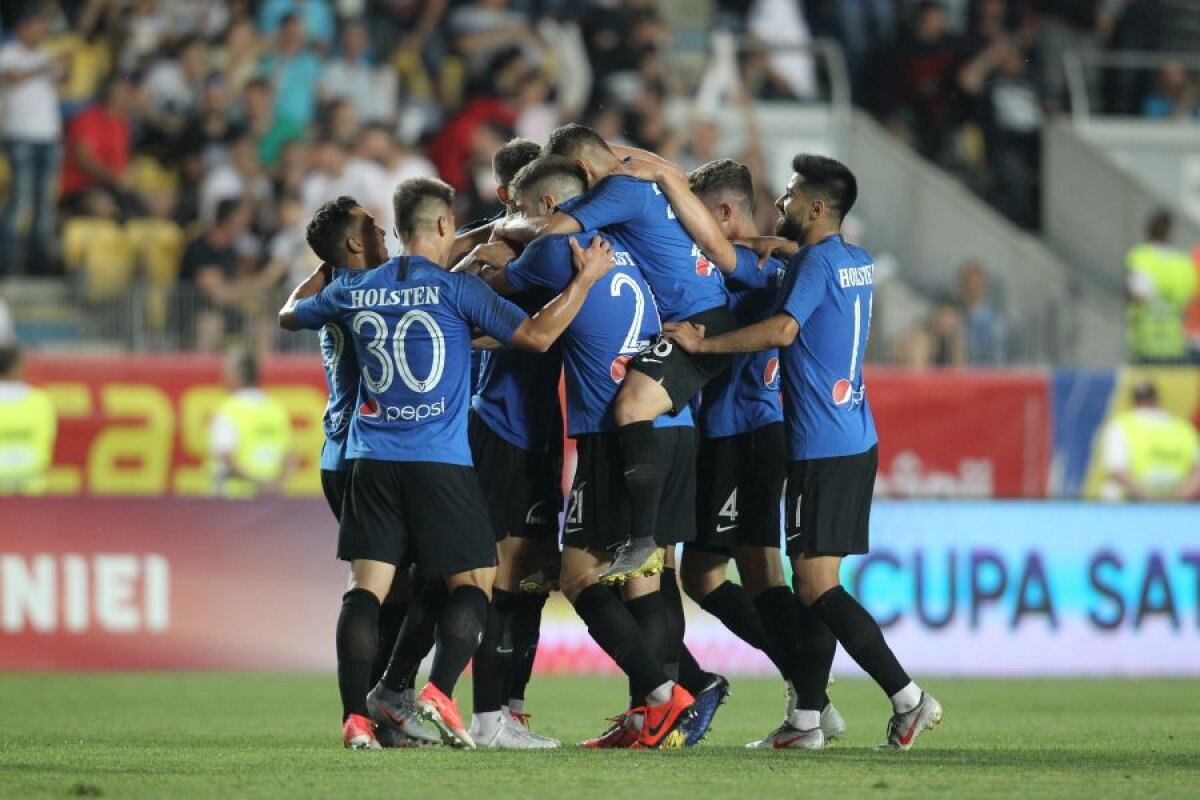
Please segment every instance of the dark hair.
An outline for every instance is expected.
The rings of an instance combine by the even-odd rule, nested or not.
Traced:
[[[589,149],[600,148],[611,153],[611,149],[605,141],[595,130],[577,123],[570,123],[554,130],[549,137],[544,148],[544,153],[562,156],[573,159],[578,157]]]
[[[543,155],[525,165],[516,174],[509,185],[510,191],[514,196],[520,195],[545,181],[552,180],[560,183],[563,195],[573,188],[575,194],[583,193],[587,186],[587,176],[583,169],[570,159],[555,155]],[[571,183],[569,188],[562,183]]]
[[[281,29],[286,26],[295,22],[304,22],[300,15],[300,14],[294,11],[289,11],[282,15],[279,20],[279,28]]]
[[[306,240],[313,252],[327,264],[338,266],[343,259],[346,238],[350,235],[355,220],[352,211],[360,205],[352,196],[341,196],[334,200],[322,204],[314,214],[306,227]]]
[[[492,163],[493,172],[501,186],[509,186],[520,169],[533,161],[541,155],[542,148],[533,141],[519,137],[510,140],[498,149],[493,156]]]
[[[272,85],[268,79],[261,77],[255,77],[248,81],[245,86],[244,91],[248,91],[252,89],[261,89],[268,92],[272,92]]]
[[[259,382],[260,371],[258,358],[252,349],[238,349],[233,351],[231,355],[232,365],[240,381],[246,386],[257,386]]]
[[[434,203],[451,207],[454,200],[454,189],[443,181],[433,178],[413,178],[401,182],[396,188],[393,195],[393,203],[396,231],[401,241],[408,242],[417,230],[433,222],[427,207]]]
[[[1158,209],[1148,218],[1146,229],[1146,233],[1148,238],[1159,241],[1166,241],[1170,236],[1171,230],[1173,223],[1173,218],[1171,212],[1165,209]]]
[[[14,372],[21,360],[21,354],[17,344],[8,344],[6,345],[0,345],[0,376],[4,376]]]
[[[1134,403],[1140,405],[1153,404],[1157,404],[1159,399],[1157,388],[1153,382],[1148,379],[1141,379],[1134,384],[1131,391],[1131,396]]]
[[[801,153],[795,156],[792,162],[793,171],[803,179],[803,187],[805,191],[826,201],[836,210],[839,219],[844,219],[852,208],[857,198],[857,181],[850,169],[837,160],[821,155]]]
[[[216,226],[223,226],[231,221],[241,210],[242,202],[240,198],[234,197],[229,197],[219,201],[215,210],[214,222]]]
[[[747,210],[752,212],[754,205],[755,191],[753,179],[749,168],[745,165],[730,159],[719,159],[702,165],[688,174],[688,182],[692,192],[699,196],[710,194],[729,193],[737,196],[737,201]]]

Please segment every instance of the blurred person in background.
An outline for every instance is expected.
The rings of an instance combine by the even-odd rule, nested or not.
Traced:
[[[398,88],[396,71],[388,65],[376,65],[368,52],[369,40],[366,26],[360,22],[351,22],[342,29],[339,56],[327,65],[321,79],[320,92],[323,98],[347,99],[354,107],[358,119],[364,123],[393,123],[397,115]]]
[[[75,205],[75,200],[92,188],[104,188],[124,207],[131,201],[128,169],[131,157],[131,113],[134,103],[134,86],[125,78],[115,75],[102,88],[98,100],[71,120],[66,131],[66,154],[62,179],[62,192],[64,204]]]
[[[318,85],[321,77],[322,61],[306,42],[304,22],[299,15],[288,13],[282,18],[278,34],[272,46],[263,57],[259,69],[259,76],[267,78],[273,87],[275,95],[275,113],[277,117],[305,126],[312,121],[316,110]]]
[[[237,332],[241,322],[237,307],[245,295],[240,279],[239,261],[234,242],[246,228],[248,216],[239,199],[227,198],[217,205],[213,224],[187,245],[181,260],[179,275],[180,286],[191,288],[194,299],[194,320],[184,320],[184,341],[191,339],[199,353],[216,353],[226,332]]]
[[[957,303],[951,297],[941,297],[937,301],[927,319],[915,327],[897,343],[894,359],[899,365],[917,369],[931,367],[961,367],[967,364],[967,341],[962,314]]]
[[[253,499],[265,493],[277,493],[292,466],[291,447],[291,422],[286,409],[261,388],[258,359],[249,350],[234,350],[226,355],[224,367],[225,384],[231,393],[216,409],[210,424],[209,448],[214,478],[214,494],[231,499]]]
[[[1142,110],[1144,118],[1168,120],[1194,120],[1200,118],[1200,96],[1195,85],[1182,64],[1175,60],[1163,65],[1158,74],[1156,87],[1146,98]]]
[[[977,261],[969,261],[959,269],[959,299],[961,303],[966,342],[966,362],[973,366],[995,366],[1004,363],[1006,355],[1007,325],[1003,315],[997,306],[990,287],[990,279],[983,265]]]
[[[259,29],[266,35],[271,36],[287,25],[289,17],[295,17],[303,22],[305,37],[305,41],[310,42],[322,49],[327,49],[333,38],[336,20],[330,0],[264,0],[259,8],[258,17]]]
[[[268,80],[256,77],[247,84],[243,100],[245,118],[243,122],[258,143],[260,161],[266,168],[272,168],[279,162],[283,148],[287,143],[302,139],[305,133],[305,124],[299,121],[277,115],[275,107],[275,92]]]
[[[234,199],[242,202],[251,213],[252,220],[257,217],[261,209],[270,207],[273,199],[273,185],[261,168],[255,141],[251,135],[243,134],[230,147],[228,160],[214,168],[205,175],[199,193],[199,221],[205,225],[210,225],[215,221],[218,206],[225,200]]]
[[[1126,256],[1127,278],[1127,339],[1130,361],[1140,364],[1182,364],[1188,362],[1189,352],[1184,327],[1184,313],[1198,293],[1198,274],[1187,253],[1169,245],[1173,220],[1169,211],[1159,210],[1148,219],[1145,241],[1132,248]]]
[[[23,494],[41,494],[45,489],[46,475],[52,462],[57,428],[56,412],[50,397],[44,390],[32,386],[23,380],[22,356],[15,342],[0,344],[0,495]]]
[[[0,227],[0,273],[43,272],[47,269],[56,223],[55,206],[62,150],[62,128],[57,85],[66,75],[65,64],[51,53],[45,44],[48,24],[46,12],[31,2],[21,13],[15,27],[15,36],[0,47],[0,102],[3,142],[11,173],[8,197]]]
[[[1114,417],[1103,433],[1103,455],[1107,481],[1101,492],[1104,499],[1144,501],[1157,500],[1192,500],[1200,496],[1200,435],[1190,421],[1175,415],[1161,407],[1157,388],[1148,380],[1140,380],[1134,386],[1131,393],[1133,408]]]
[[[360,169],[369,170],[369,165],[376,167],[379,172],[370,182],[369,191],[361,195],[364,207],[370,210],[380,226],[384,229],[388,253],[398,253],[399,244],[394,228],[394,213],[391,200],[394,188],[407,179],[417,177],[437,177],[437,172],[432,163],[418,152],[402,145],[385,125],[367,125],[359,136],[354,160],[363,163]]]
[[[141,144],[165,155],[173,152],[186,132],[190,119],[199,109],[210,67],[209,47],[200,38],[186,38],[173,45],[170,57],[159,59],[150,66],[141,84],[144,103],[140,110],[144,129]]]

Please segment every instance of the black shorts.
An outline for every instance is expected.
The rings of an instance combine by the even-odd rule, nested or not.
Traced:
[[[551,536],[557,532],[558,509],[561,504],[561,492],[550,476],[552,469],[545,452],[535,453],[516,446],[498,434],[473,410],[469,414],[468,435],[477,477],[488,509],[495,540],[499,541],[511,535],[539,538]]]
[[[342,470],[326,470],[322,469],[320,474],[322,491],[336,519],[340,521],[342,516],[342,511],[346,489],[350,474],[350,468]]]
[[[878,447],[874,446],[867,451],[857,455],[796,461],[789,463],[786,487],[786,534],[788,555],[837,555],[864,554],[869,551],[869,520],[878,462]]]
[[[345,560],[370,559],[398,565],[413,561],[422,577],[447,575],[496,564],[495,544],[488,512],[472,467],[430,462],[395,462],[359,459],[354,461],[346,495],[338,541],[338,558]]]
[[[581,435],[576,438],[577,464],[564,524],[563,545],[598,551],[611,550],[628,538],[631,526],[630,507],[623,467],[622,449],[618,432]],[[664,483],[656,541],[664,546],[690,541],[695,537],[695,495],[696,433],[693,427],[666,427],[657,429],[669,469]]]
[[[787,470],[785,437],[782,423],[773,423],[742,434],[700,441],[697,474],[697,539],[687,547],[730,557],[734,546],[749,546],[779,548],[781,540],[781,503],[784,481]]]
[[[710,381],[729,368],[734,356],[730,355],[694,355],[688,353],[663,336],[658,336],[631,360],[629,366],[660,383],[666,390],[672,402],[671,413],[678,413]],[[705,336],[713,336],[723,334],[736,328],[736,321],[727,307],[718,307],[692,316],[685,321],[705,326]]]

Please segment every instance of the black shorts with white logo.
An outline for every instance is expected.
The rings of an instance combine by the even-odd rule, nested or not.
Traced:
[[[430,462],[396,462],[359,459],[354,461],[344,503],[338,545],[338,558],[345,560],[368,559],[394,564],[415,563],[422,578],[440,576],[496,565],[495,543],[491,523],[475,472],[472,467]]]
[[[614,432],[581,435],[576,438],[577,465],[564,523],[563,546],[599,551],[612,550],[630,536],[631,514],[619,435]],[[695,495],[696,433],[693,427],[667,427],[656,429],[668,466],[660,507],[657,543],[664,546],[691,541],[695,536]]]
[[[688,353],[663,336],[658,336],[631,360],[629,366],[657,381],[666,389],[672,404],[671,413],[678,413],[710,381],[729,368],[734,356],[730,355],[694,355]],[[734,330],[737,326],[732,314],[727,307],[718,307],[694,315],[685,321],[704,326],[706,337],[715,336]]]
[[[500,541],[510,535],[542,538],[556,534],[558,510],[561,504],[561,492],[550,476],[552,469],[546,452],[535,453],[516,446],[499,435],[475,412],[469,412],[468,433],[476,473],[489,513],[495,540]]]
[[[350,468],[340,470],[321,470],[321,485],[323,493],[336,519],[341,520],[346,487],[349,479]]]
[[[787,469],[785,436],[782,423],[772,423],[742,434],[700,440],[697,474],[697,538],[688,548],[730,557],[733,546],[749,546],[779,548],[781,540],[781,499]]]
[[[864,554],[869,551],[869,520],[878,463],[878,445],[857,455],[796,461],[789,463],[786,487],[786,535],[788,556]]]

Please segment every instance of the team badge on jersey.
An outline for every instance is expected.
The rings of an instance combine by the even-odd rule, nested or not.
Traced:
[[[771,357],[765,366],[763,378],[765,387],[771,390],[777,390],[779,387],[779,381],[780,363],[778,357]]]

